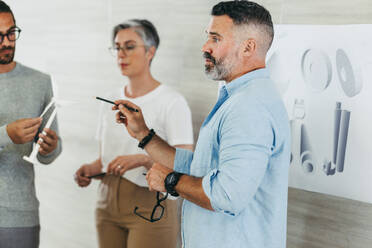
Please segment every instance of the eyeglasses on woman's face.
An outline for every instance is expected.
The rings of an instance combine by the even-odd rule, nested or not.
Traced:
[[[125,56],[131,56],[136,49],[136,48],[141,47],[146,47],[145,45],[131,44],[125,44],[124,46],[116,45],[112,47],[109,48],[110,52],[111,52],[112,56],[117,57],[121,51]]]

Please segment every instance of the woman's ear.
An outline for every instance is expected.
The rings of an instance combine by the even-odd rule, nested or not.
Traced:
[[[148,49],[146,53],[146,55],[150,62],[152,60],[155,54],[156,50],[157,49],[153,46],[152,46],[149,48]]]

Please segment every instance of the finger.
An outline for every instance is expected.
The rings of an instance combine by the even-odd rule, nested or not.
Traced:
[[[26,128],[37,126],[41,126],[40,125],[42,121],[42,118],[38,117],[39,118],[32,118],[24,119],[23,123],[23,127]]]
[[[39,152],[40,153],[43,155],[46,155],[52,152],[53,151],[55,146],[51,145],[48,144],[44,142],[40,143],[40,141],[38,141],[39,145],[40,145]]]
[[[108,174],[112,174],[112,162],[110,162],[107,167],[107,172]]]
[[[38,143],[40,144],[45,143],[51,146],[57,141],[48,136],[44,135],[40,133],[39,136],[42,139],[39,139]]]
[[[75,173],[74,175],[75,177],[76,178],[83,175],[84,172],[83,167],[80,167]]]
[[[113,173],[113,170],[115,166],[117,163],[117,158],[116,158],[110,162],[108,166],[107,172],[111,174]]]
[[[152,183],[152,179],[151,175],[152,177],[152,173],[151,169],[147,172],[146,179],[148,183],[149,189],[151,191],[153,191]]]
[[[84,176],[84,172],[85,171],[81,170],[79,171],[75,174],[76,178],[76,179],[80,186],[80,183],[87,183],[89,184],[91,180],[92,179],[87,178],[85,174]]]
[[[112,108],[112,110],[118,110],[118,106],[116,105],[115,104]]]
[[[116,166],[114,170],[114,174],[118,176],[120,175],[120,171],[122,168],[122,167],[120,164]]]
[[[46,156],[49,152],[44,149],[40,147],[38,153],[45,156],[45,154]]]
[[[88,184],[85,182],[77,182],[80,187],[86,187]]]
[[[125,100],[117,100],[115,101],[114,101],[116,105],[126,105],[134,109],[138,109],[136,110],[140,111],[140,107],[129,101]]]
[[[56,133],[56,132],[49,128],[44,128],[43,130],[43,134],[45,134],[49,137],[54,140],[57,140],[58,138],[57,134]]]
[[[108,167],[107,172],[109,174],[115,174],[115,170],[116,166],[115,164],[110,164],[112,165]]]
[[[127,169],[126,165],[121,163],[118,163],[118,166],[116,168],[116,175],[120,176],[124,174],[124,173]]]
[[[33,132],[22,135],[26,138],[27,138],[31,137],[32,139],[36,137],[38,130],[36,130]]]
[[[79,182],[90,182],[91,179],[88,178],[83,175],[77,175],[77,177],[76,177]]]
[[[120,170],[119,175],[122,176],[124,175],[127,170],[125,167],[121,169]]]
[[[84,177],[78,177],[78,181],[80,182],[84,182],[88,183],[92,180],[90,178]]]
[[[47,149],[40,147],[38,153],[44,156],[48,155],[52,150],[53,149]]]
[[[91,179],[87,179],[86,181],[85,179],[83,180],[78,181],[78,185],[81,187],[85,187],[89,185],[91,181]]]
[[[154,189],[152,185],[152,181],[151,178],[149,182],[148,180],[149,190],[150,191],[154,191]]]
[[[41,142],[39,139],[38,143],[40,144],[40,148],[45,151],[50,151],[53,147],[53,146],[45,142]]]
[[[126,118],[125,117],[119,110],[116,114],[116,119],[117,123],[123,123]]]
[[[27,142],[33,141],[36,135],[36,132],[25,136],[24,135],[24,140]]]
[[[115,115],[116,122],[120,124],[121,122],[120,118],[120,114],[119,113],[121,112],[117,112]]]
[[[134,115],[133,116],[133,112],[128,110],[128,109],[121,104],[117,107],[119,107],[120,113],[124,115],[126,118],[127,119],[132,120]]]
[[[24,129],[24,134],[27,135],[34,133],[36,133],[38,130],[40,125],[35,125],[37,126],[33,126],[25,128]]]
[[[77,174],[75,174],[78,179],[81,180],[87,180],[90,179],[85,176],[87,176],[84,170],[82,169],[84,168],[80,168],[76,173]]]

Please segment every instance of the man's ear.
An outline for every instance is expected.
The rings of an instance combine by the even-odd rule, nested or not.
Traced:
[[[249,40],[245,40],[242,44],[242,52],[241,54],[245,57],[250,57],[257,52],[257,44],[256,40],[252,39],[247,39]]]

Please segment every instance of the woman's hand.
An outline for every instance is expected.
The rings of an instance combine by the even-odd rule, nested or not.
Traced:
[[[127,171],[138,167],[143,166],[147,168],[150,168],[152,164],[152,160],[146,155],[142,154],[133,154],[135,155],[131,155],[119,156],[117,157],[109,163],[107,171],[107,173],[116,175],[121,176]]]

